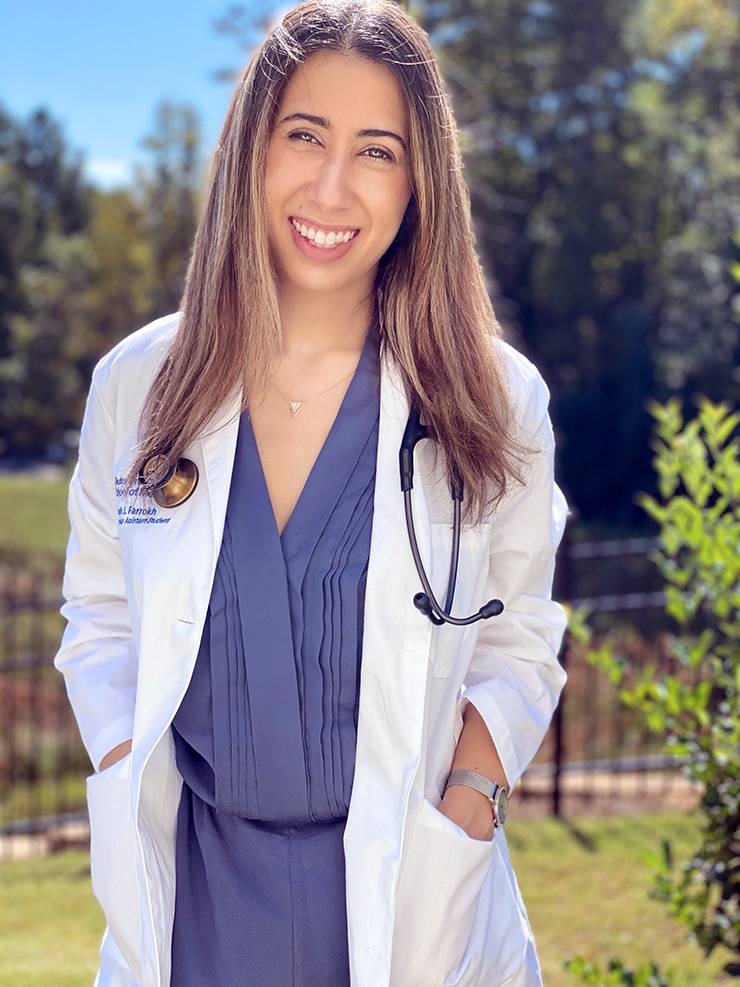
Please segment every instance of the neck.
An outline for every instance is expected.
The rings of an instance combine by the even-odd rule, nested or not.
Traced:
[[[373,302],[368,293],[361,293],[353,286],[353,291],[344,290],[340,292],[320,293],[292,286],[288,289],[280,289],[278,297],[282,330],[282,355],[289,360],[297,360],[314,357],[327,352],[339,350],[361,351],[372,318]]]

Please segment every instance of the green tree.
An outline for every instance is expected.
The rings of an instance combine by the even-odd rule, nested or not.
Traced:
[[[138,168],[134,187],[103,191],[83,180],[80,159],[66,148],[60,127],[43,108],[20,123],[0,109],[0,219],[5,234],[0,249],[0,456],[26,458],[45,456],[56,446],[61,458],[79,426],[92,367],[103,351],[150,319],[178,309],[195,223],[196,202],[201,180],[197,157],[198,125],[192,108],[162,103],[155,114],[155,131],[143,141],[153,160]]]
[[[87,318],[80,305],[88,282],[91,262],[84,234],[91,214],[90,186],[83,178],[80,157],[68,152],[61,129],[45,109],[37,109],[24,121],[13,120],[5,111],[0,112],[0,220],[5,234],[0,251],[0,273],[3,280],[0,295],[0,453],[36,455],[44,451],[50,439],[60,438],[69,422],[60,410],[70,406],[70,397],[80,389],[74,357],[87,333]]]
[[[151,307],[157,314],[165,314],[179,309],[185,274],[195,232],[199,190],[203,179],[203,166],[198,153],[200,130],[197,115],[191,106],[164,100],[156,106],[153,131],[142,140],[142,145],[151,157],[147,164],[136,167],[133,193],[140,210],[150,252],[149,266]]]
[[[704,392],[716,399],[730,399],[739,382],[730,374],[737,340],[727,265],[738,253],[730,234],[736,215],[731,193],[737,186],[738,11],[722,1],[615,0],[586,5],[578,0],[503,0],[492,5],[463,0],[442,0],[411,5],[439,54],[460,125],[479,248],[492,274],[494,302],[508,330],[544,369],[552,390],[563,486],[583,521],[598,519],[626,525],[644,525],[646,520],[626,494],[654,483],[649,461],[647,398]]]

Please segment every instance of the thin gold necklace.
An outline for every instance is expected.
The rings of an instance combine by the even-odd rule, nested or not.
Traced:
[[[286,401],[289,406],[292,417],[295,417],[302,406],[308,400],[312,400],[320,396],[333,388],[350,376],[356,372],[356,367],[339,380],[312,397],[312,398],[301,401],[292,400],[285,395],[277,386],[271,378],[271,382],[282,398]]]

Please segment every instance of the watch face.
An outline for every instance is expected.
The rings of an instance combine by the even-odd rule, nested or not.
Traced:
[[[496,801],[496,811],[499,822],[502,826],[504,823],[506,818],[508,805],[508,798],[505,790],[502,788],[498,790],[495,801]]]

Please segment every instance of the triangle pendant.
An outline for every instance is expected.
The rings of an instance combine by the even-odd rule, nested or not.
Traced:
[[[303,403],[299,401],[288,401],[292,417],[295,417]]]

